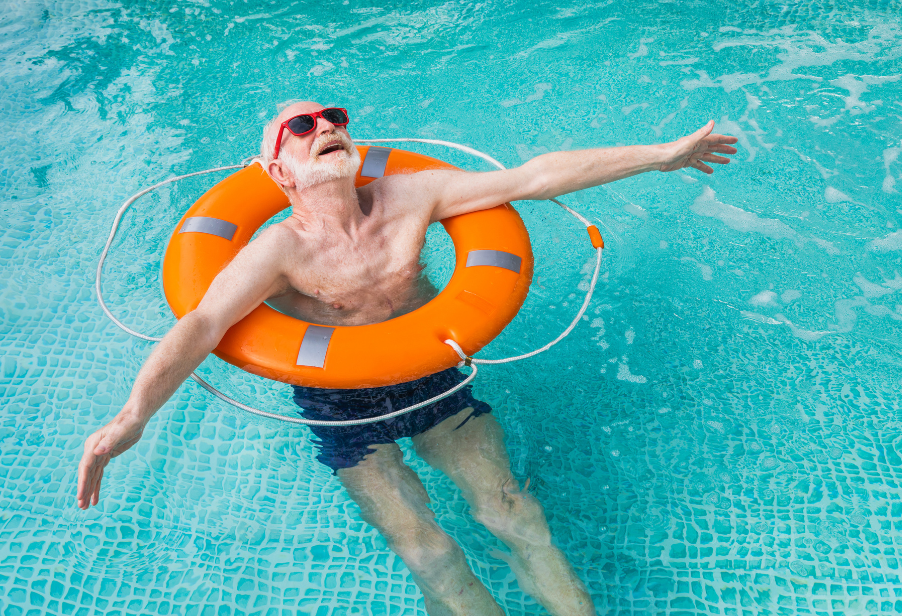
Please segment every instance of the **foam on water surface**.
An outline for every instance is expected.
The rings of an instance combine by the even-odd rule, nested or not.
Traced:
[[[425,614],[421,597],[405,568],[315,457],[307,430],[242,415],[189,383],[160,411],[137,446],[108,466],[101,505],[85,514],[74,507],[76,469],[84,439],[118,411],[150,346],[123,335],[103,317],[92,292],[94,268],[116,208],[128,195],[163,178],[239,161],[258,149],[262,124],[285,99],[308,98],[349,108],[357,137],[411,136],[461,141],[514,166],[542,152],[674,139],[713,119],[741,140],[735,162],[710,177],[690,172],[648,174],[563,198],[602,227],[608,248],[596,298],[575,334],[539,359],[483,370],[475,388],[504,425],[514,473],[544,502],[553,534],[585,581],[602,615],[902,614],[899,529],[902,453],[900,329],[902,325],[902,142],[902,6],[898,1],[696,4],[577,2],[267,4],[83,1],[9,4],[0,21],[0,121],[5,139],[0,178],[0,611],[6,616],[57,614]],[[527,351],[555,337],[573,317],[591,275],[591,250],[584,231],[549,203],[522,203],[538,262],[531,294],[516,321],[482,356],[501,357]],[[139,202],[125,218],[104,286],[111,308],[134,328],[158,336],[173,324],[158,283],[166,239],[183,211],[214,179],[165,188]],[[471,517],[457,489],[404,446],[406,459],[422,476],[440,524],[463,546],[470,564],[510,615],[543,614],[493,552],[503,547]],[[289,391],[209,360],[201,373],[236,397],[282,413],[291,410]],[[448,278],[447,241],[435,236],[426,254],[431,277]],[[471,169],[484,169],[465,155],[425,145],[418,150]]]

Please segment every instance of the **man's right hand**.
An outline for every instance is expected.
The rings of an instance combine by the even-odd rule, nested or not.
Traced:
[[[77,501],[79,508],[86,510],[92,505],[98,505],[100,488],[104,469],[110,460],[132,447],[142,436],[145,423],[138,418],[126,412],[121,412],[108,424],[90,436],[85,442],[84,453],[79,466],[78,475]]]

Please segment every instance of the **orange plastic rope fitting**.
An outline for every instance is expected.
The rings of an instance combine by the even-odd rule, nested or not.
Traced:
[[[596,249],[600,248],[604,249],[604,241],[598,229],[595,225],[587,226],[587,230],[592,244]]]

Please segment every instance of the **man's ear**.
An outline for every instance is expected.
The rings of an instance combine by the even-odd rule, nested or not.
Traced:
[[[277,159],[269,162],[266,167],[266,170],[269,176],[278,184],[283,188],[289,188],[294,186],[294,179],[287,174],[283,168],[280,161]]]

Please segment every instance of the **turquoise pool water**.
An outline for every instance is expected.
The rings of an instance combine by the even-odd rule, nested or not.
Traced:
[[[0,232],[0,614],[425,614],[408,571],[356,512],[326,468],[316,465],[306,430],[249,417],[187,383],[151,423],[141,444],[109,466],[101,505],[84,514],[74,504],[76,469],[84,438],[118,411],[150,346],[120,333],[101,313],[91,289],[97,259],[118,204],[139,188],[174,175],[239,161],[257,150],[261,124],[284,99],[309,98],[350,108],[355,137],[427,137],[467,143],[512,166],[544,151],[673,139],[714,118],[720,131],[740,136],[741,154],[712,178],[693,173],[649,174],[564,199],[608,229],[604,274],[587,320],[563,343],[537,360],[483,370],[474,389],[493,406],[506,430],[513,466],[546,506],[553,533],[594,596],[600,615],[902,614],[902,433],[900,335],[902,324],[902,6],[897,0],[721,3],[607,2],[363,3],[89,2],[5,3],[0,23],[0,122],[3,132]],[[582,229],[549,203],[522,203],[537,255],[537,275],[524,311],[484,357],[527,351],[555,336],[576,312],[592,255]],[[213,180],[192,180],[139,202],[125,220],[104,287],[112,309],[134,328],[159,334],[173,322],[160,294],[159,265],[165,241],[182,212]],[[492,552],[502,546],[472,521],[456,488],[407,452],[432,495],[440,524],[463,545],[473,568],[511,615],[543,614]],[[287,411],[288,392],[210,359],[202,373],[237,397]],[[484,168],[461,154],[417,147],[469,168]],[[441,274],[440,241],[429,254]]]

